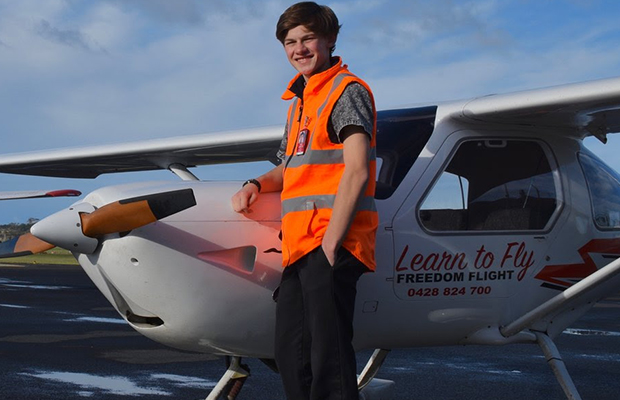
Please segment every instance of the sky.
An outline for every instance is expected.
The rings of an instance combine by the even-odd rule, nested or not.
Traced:
[[[293,2],[278,0],[255,1],[191,0],[0,0],[0,154],[70,147],[118,143],[272,125],[284,125],[288,104],[279,98],[294,72],[274,34],[278,16]],[[620,2],[613,0],[341,0],[324,2],[335,10],[342,25],[335,52],[372,87],[379,110],[416,105],[620,76]],[[179,180],[168,171],[104,175],[92,180],[73,180],[0,174],[0,191],[71,188],[87,193],[100,187],[139,180]],[[0,224],[25,222],[29,218],[42,218],[75,202],[70,199],[18,200],[0,202]],[[271,168],[269,163],[200,167],[195,173],[202,179],[230,179],[245,180]],[[615,169],[620,171],[620,140],[612,136],[606,146],[588,138],[585,144]]]

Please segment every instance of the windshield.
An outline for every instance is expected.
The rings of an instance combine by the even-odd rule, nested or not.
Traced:
[[[594,221],[597,227],[603,229],[616,229],[620,228],[620,175],[593,154],[589,152],[581,152],[579,155],[579,161],[585,176],[590,195]]]
[[[376,199],[385,199],[391,196],[398,187],[416,160],[429,139],[433,131],[437,106],[411,109],[393,110],[379,112],[377,120],[377,162],[378,170],[376,194]]]

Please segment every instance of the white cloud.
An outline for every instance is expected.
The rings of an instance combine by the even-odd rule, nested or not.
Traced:
[[[92,6],[85,10],[80,22],[82,32],[97,41],[101,46],[109,51],[113,54],[117,54],[122,51],[138,47],[140,44],[139,39],[139,33],[141,29],[145,29],[147,22],[144,17],[134,13],[134,14],[124,12],[115,5],[104,2],[96,2]]]
[[[0,104],[23,114],[23,118],[10,119],[6,124],[25,139],[8,150],[26,150],[26,139],[42,149],[66,141],[84,144],[166,136],[281,122],[284,105],[278,98],[292,73],[273,35],[276,18],[288,4],[282,1],[261,2],[261,7],[250,1],[179,2],[173,9],[167,1],[126,1],[109,0],[88,4],[68,1],[51,1],[41,8],[39,2],[28,1],[1,4],[0,22],[1,57],[0,80],[5,92]],[[352,69],[372,83],[379,103],[387,106],[458,98],[560,83],[606,75],[618,66],[618,51],[591,45],[592,41],[614,33],[614,27],[599,24],[581,31],[570,41],[560,41],[552,28],[534,44],[523,42],[508,29],[499,29],[504,3],[493,1],[462,2],[386,1],[375,0],[370,2],[338,2],[333,5],[344,25],[339,47]]]
[[[76,11],[67,2],[64,10],[56,8],[48,15],[37,14],[29,30],[18,24],[9,29],[9,33],[20,39],[14,48],[0,48],[0,51],[12,52],[0,66],[0,82],[7,83],[8,93],[0,100],[0,104],[15,103],[15,97],[31,106],[18,108],[20,112],[27,112],[29,122],[15,121],[8,123],[24,140],[6,151],[48,147],[65,142],[85,144],[186,134],[245,126],[270,124],[281,119],[279,95],[285,83],[278,74],[291,74],[284,63],[280,47],[273,35],[273,15],[257,11],[256,6],[238,7],[227,7],[225,2],[213,3],[204,12],[204,24],[196,23],[180,28],[160,30],[152,14],[162,18],[168,3],[134,2],[138,9],[112,1]],[[79,14],[71,23],[64,22],[63,12]],[[7,19],[15,9],[5,7]],[[139,14],[140,8],[149,10],[149,15]],[[183,21],[178,15],[172,21]],[[264,92],[271,96],[267,102]],[[105,51],[96,52],[97,46]],[[262,18],[249,18],[255,14]]]

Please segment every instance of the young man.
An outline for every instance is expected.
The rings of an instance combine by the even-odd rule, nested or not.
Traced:
[[[290,7],[280,16],[275,35],[283,45],[288,60],[298,73],[290,83],[283,96],[284,100],[293,100],[289,110],[285,133],[279,154],[282,163],[262,176],[248,181],[232,198],[233,209],[238,212],[245,212],[262,192],[282,191],[282,245],[284,269],[277,302],[275,355],[288,400],[317,399],[358,399],[355,354],[351,343],[353,336],[353,318],[357,281],[363,272],[375,270],[374,249],[378,219],[374,202],[376,113],[372,94],[367,84],[350,73],[339,57],[332,57],[340,26],[331,8],[311,2],[301,2]]]

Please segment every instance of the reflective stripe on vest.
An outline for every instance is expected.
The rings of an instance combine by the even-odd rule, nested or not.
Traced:
[[[287,168],[295,168],[305,165],[340,164],[344,163],[344,162],[342,149],[328,150],[316,150],[308,149],[304,158],[292,156],[292,159],[285,164]],[[376,159],[376,147],[371,147],[369,154],[369,160],[373,160]]]
[[[291,212],[300,211],[306,211],[315,209],[333,208],[336,195],[316,195],[312,196],[305,196],[284,200],[282,203],[282,214],[285,215]],[[374,197],[368,196],[364,196],[359,201],[356,208],[356,211],[371,211],[375,212],[377,211]]]
[[[323,103],[318,109],[318,114],[320,115],[326,106],[330,98],[334,91],[342,82],[344,78],[349,77],[355,77],[353,74],[344,72],[346,73],[341,73],[335,77],[331,88],[327,96],[326,95],[326,99]]]
[[[288,118],[288,126],[287,133],[290,133],[292,129],[294,121],[295,112],[297,109],[297,105],[299,101],[299,98],[295,97],[295,98],[290,108],[290,110]]]

